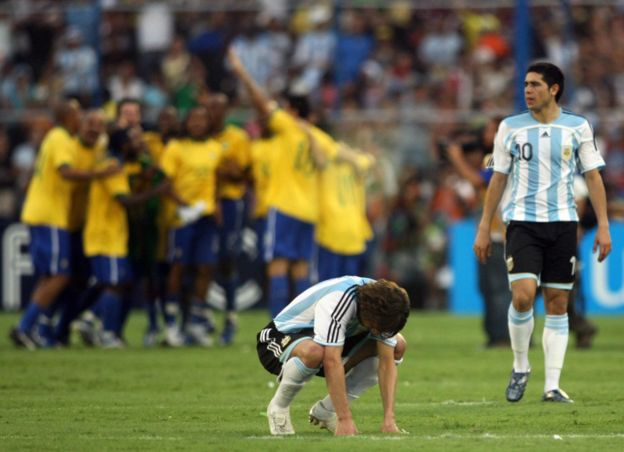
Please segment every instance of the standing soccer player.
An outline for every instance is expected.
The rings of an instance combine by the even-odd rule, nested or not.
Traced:
[[[189,337],[194,343],[206,347],[212,345],[209,328],[212,313],[208,308],[206,298],[213,276],[213,271],[217,258],[219,205],[217,201],[218,185],[218,170],[222,156],[222,146],[214,140],[208,138],[209,115],[206,107],[201,106],[192,108],[187,115],[184,126],[186,137],[169,143],[161,163],[163,170],[171,182],[173,199],[179,204],[178,215],[170,233],[169,254],[171,266],[168,278],[165,307],[166,329],[166,343],[171,346],[182,346],[184,341],[176,322],[182,295],[182,287],[184,276],[191,273],[194,265],[195,271],[190,306],[190,316],[186,331]]]
[[[35,163],[34,173],[30,182],[21,216],[22,222],[29,226],[31,240],[30,251],[34,266],[37,280],[30,302],[17,327],[10,332],[11,339],[18,346],[32,349],[44,345],[32,331],[40,315],[45,315],[59,294],[66,288],[72,274],[70,226],[73,181],[88,180],[109,175],[119,171],[119,167],[111,166],[98,171],[76,169],[77,142],[74,137],[80,125],[81,109],[77,101],[69,100],[59,104],[55,111],[56,126],[45,137]]]
[[[350,403],[370,387],[379,384],[383,408],[382,432],[393,433],[400,432],[395,421],[394,409],[397,380],[397,365],[402,361],[407,342],[399,332],[406,325],[410,304],[406,291],[394,283],[386,280],[375,280],[353,276],[345,276],[316,284],[298,296],[263,329],[257,334],[257,352],[263,367],[272,374],[279,375],[279,385],[267,409],[270,432],[274,435],[291,435],[295,433],[290,418],[290,405],[305,383],[317,374],[325,378],[329,395],[314,404],[310,410],[310,422],[332,431],[338,436],[358,434],[351,414]]]
[[[583,173],[588,186],[589,196],[596,213],[598,225],[593,251],[599,250],[598,261],[602,262],[612,250],[607,213],[605,189],[599,171],[604,162],[596,146],[592,129],[585,118],[562,109],[558,104],[564,89],[564,76],[559,68],[549,63],[535,63],[528,68],[525,77],[525,100],[529,111],[503,119],[496,136],[493,154],[494,170],[486,195],[484,208],[474,244],[474,251],[479,261],[483,264],[490,252],[490,225],[507,183],[507,178],[511,173],[511,198],[503,208],[503,219],[508,225],[506,235],[506,262],[513,300],[508,313],[508,323],[514,359],[511,377],[506,393],[507,401],[516,402],[522,399],[531,370],[528,358],[529,345],[534,325],[533,307],[538,285],[542,287],[546,312],[542,342],[545,358],[545,385],[542,400],[568,403],[573,401],[558,387],[568,341],[567,305],[575,277],[577,228],[578,217],[574,201],[573,180],[577,169]]]
[[[270,131],[278,137],[282,145],[273,162],[272,184],[275,188],[270,195],[265,259],[268,263],[269,287],[268,301],[272,318],[291,300],[289,292],[299,294],[309,287],[309,263],[312,257],[314,229],[319,217],[319,169],[337,154],[337,143],[318,128],[306,125],[305,120],[311,112],[306,97],[290,96],[285,109],[277,108],[277,104],[269,98],[248,72],[234,51],[230,49],[227,57],[232,71],[242,82],[260,116],[267,119]],[[310,140],[315,140],[317,145],[312,148]]]
[[[226,94],[219,93],[209,96],[205,104],[210,114],[210,136],[222,145],[223,155],[220,171],[221,182],[219,188],[219,199],[221,211],[222,221],[218,227],[219,241],[218,270],[225,297],[225,317],[224,326],[220,336],[221,345],[229,345],[233,340],[236,329],[236,307],[235,300],[236,290],[239,284],[236,266],[236,261],[240,253],[245,212],[245,196],[247,189],[247,177],[251,162],[249,137],[243,129],[225,122],[229,103]]]

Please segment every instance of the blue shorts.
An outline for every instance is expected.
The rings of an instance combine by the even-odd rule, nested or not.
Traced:
[[[347,275],[358,275],[361,266],[362,254],[352,255],[337,254],[321,246],[317,245],[315,258],[312,267],[312,279],[318,282]]]
[[[129,261],[127,257],[118,257],[102,255],[91,256],[90,261],[92,274],[95,278],[98,284],[107,285],[121,285],[131,282],[132,274]]]
[[[277,258],[284,258],[290,260],[300,260],[311,261],[314,245],[314,224],[305,222],[294,218],[280,212],[274,209],[270,209],[267,220],[267,228],[265,236],[265,261],[269,262]]]
[[[72,251],[70,234],[68,230],[47,226],[29,226],[30,236],[30,241],[29,250],[35,270],[36,276],[47,275],[70,275],[72,271]]]
[[[195,264],[216,264],[218,248],[218,236],[217,227],[213,216],[205,216],[191,224],[172,230],[171,232],[169,253],[168,254],[170,263]]]
[[[219,243],[218,247],[220,260],[228,258],[233,259],[237,257],[240,252],[241,246],[241,237],[245,215],[245,204],[243,199],[235,200],[223,199],[220,201],[222,217],[222,224],[218,226]]]

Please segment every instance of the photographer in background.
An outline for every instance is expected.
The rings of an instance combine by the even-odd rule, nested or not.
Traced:
[[[507,312],[510,300],[505,263],[503,258],[504,240],[504,224],[498,215],[494,221],[492,228],[492,253],[485,263],[478,266],[478,276],[479,288],[484,301],[484,318],[483,325],[487,338],[486,347],[509,346],[509,335],[507,327]],[[472,186],[478,195],[479,203],[472,213],[475,218],[479,218],[483,199],[492,171],[488,166],[488,162],[491,158],[494,138],[501,118],[492,118],[477,132],[465,132],[458,134],[444,148],[445,155],[457,173]]]

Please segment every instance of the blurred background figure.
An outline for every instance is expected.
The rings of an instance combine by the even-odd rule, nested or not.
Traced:
[[[484,264],[479,263],[478,284],[484,303],[483,327],[486,334],[486,347],[492,347],[509,346],[509,334],[506,319],[511,298],[507,281],[507,269],[503,258],[504,254],[504,237],[505,228],[499,211],[496,217],[492,230],[492,253]],[[470,211],[469,215],[476,219],[480,218],[481,208],[488,182],[492,174],[492,170],[489,166],[493,149],[495,135],[501,118],[493,118],[477,131],[460,135],[450,142],[444,150],[448,159],[459,176],[469,183],[478,202]]]

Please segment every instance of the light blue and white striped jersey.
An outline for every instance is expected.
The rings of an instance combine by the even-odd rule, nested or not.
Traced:
[[[357,318],[357,287],[376,281],[372,279],[355,276],[344,276],[321,282],[311,287],[299,295],[274,318],[275,327],[282,333],[292,333],[307,329],[314,329],[314,341],[325,346],[343,346],[346,338],[367,331],[359,322]],[[396,336],[382,341],[393,347],[396,346]]]
[[[579,221],[574,200],[573,180],[578,169],[581,173],[604,166],[604,161],[596,147],[593,131],[586,118],[562,109],[559,117],[551,123],[546,124],[536,121],[529,111],[506,118],[501,122],[496,136],[493,154],[495,171],[511,175],[511,195],[502,208],[503,219],[506,223],[513,220],[535,222]]]

